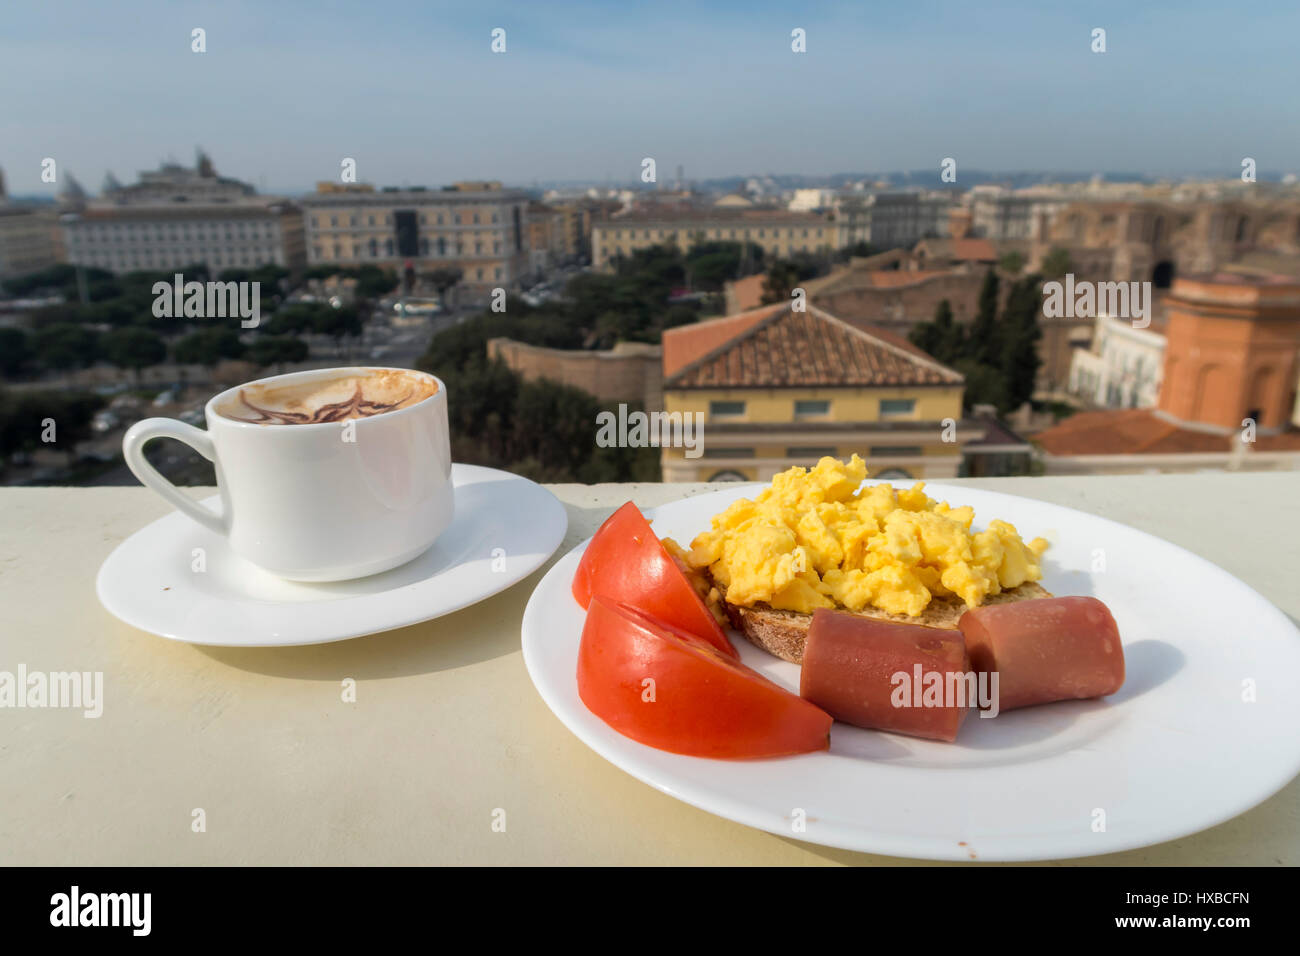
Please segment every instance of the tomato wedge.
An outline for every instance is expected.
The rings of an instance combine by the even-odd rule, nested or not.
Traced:
[[[715,649],[709,642],[631,607],[598,594],[591,599],[580,645],[577,670],[578,694],[589,709],[619,733],[653,747],[678,754],[718,758],[765,758],[827,749],[832,719],[826,712]]]
[[[629,501],[612,514],[597,531],[582,557],[572,585],[573,597],[586,609],[594,595],[603,595],[617,602],[624,602],[675,627],[701,637],[723,653],[735,659],[739,656],[719,624],[684,574],[665,549],[636,505]]]

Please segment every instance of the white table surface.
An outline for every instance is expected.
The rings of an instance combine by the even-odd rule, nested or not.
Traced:
[[[0,864],[791,864],[919,862],[821,848],[747,828],[680,803],[619,771],[574,739],[544,706],[527,677],[520,653],[521,611],[544,570],[496,597],[440,620],[337,644],[280,649],[209,649],[168,641],[123,625],[100,607],[93,589],[99,564],[119,542],[169,508],[145,488],[0,488],[0,670],[103,671],[105,703],[100,719],[85,719],[78,710],[0,708]],[[1278,473],[966,480],[971,485],[1047,500],[1131,524],[1200,554],[1242,578],[1300,622],[1300,475]],[[1262,806],[1208,831],[1154,847],[1081,860],[1083,864],[1300,865],[1300,782],[1294,780]],[[570,529],[559,555],[590,534],[611,510],[630,498],[646,508],[717,487],[707,485],[551,485],[568,510]],[[356,703],[342,701],[343,679],[357,681]],[[205,811],[206,832],[190,828],[195,808]],[[505,810],[505,833],[492,828],[496,810]]]

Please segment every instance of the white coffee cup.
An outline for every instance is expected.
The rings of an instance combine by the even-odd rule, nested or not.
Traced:
[[[446,388],[440,380],[424,372],[357,367],[316,370],[269,377],[227,390],[211,398],[205,406],[207,432],[171,418],[149,418],[130,427],[123,439],[124,460],[137,478],[197,523],[227,537],[234,553],[279,576],[298,581],[335,581],[376,574],[405,563],[427,550],[451,522],[454,508]],[[241,388],[294,385],[385,371],[397,371],[437,383],[435,394],[408,406],[344,422],[272,425],[235,420],[217,413],[238,399]],[[188,445],[215,465],[222,506],[220,514],[199,504],[168,482],[144,457],[143,446],[154,438],[172,438]]]

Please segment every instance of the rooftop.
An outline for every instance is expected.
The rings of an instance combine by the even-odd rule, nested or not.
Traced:
[[[965,381],[959,373],[943,365],[899,337],[869,325],[846,322],[811,304],[806,311],[796,311],[791,303],[782,303],[740,315],[665,331],[665,388],[855,387],[960,385]]]
[[[1049,454],[1057,456],[1229,453],[1240,440],[1237,432],[1227,434],[1184,426],[1152,409],[1116,409],[1076,413],[1033,437]],[[1275,434],[1259,434],[1254,444],[1257,451],[1300,451],[1300,429],[1291,428]]]
[[[597,225],[604,228],[617,228],[624,224],[697,222],[702,221],[803,223],[812,225],[827,224],[830,220],[818,214],[803,212],[793,212],[782,209],[759,209],[731,207],[683,205],[667,205],[653,209],[636,209],[610,217]]]

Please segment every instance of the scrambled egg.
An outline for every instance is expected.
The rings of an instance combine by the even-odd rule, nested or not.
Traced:
[[[1049,545],[1040,537],[1026,544],[1011,524],[994,519],[985,531],[971,533],[974,509],[937,502],[924,494],[924,482],[899,492],[886,483],[859,489],[866,475],[866,463],[855,454],[848,465],[826,456],[811,470],[796,466],[780,474],[754,500],[740,499],[712,519],[712,528],[697,536],[688,552],[667,538],[667,549],[698,579],[705,567],[726,590],[727,601],[745,607],[762,601],[774,608],[809,613],[819,607],[845,607],[854,611],[870,606],[895,614],[920,615],[935,596],[956,598],[975,608],[988,596],[1041,578],[1039,558]]]

